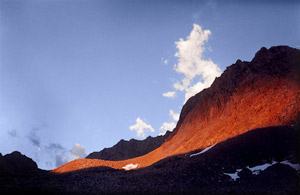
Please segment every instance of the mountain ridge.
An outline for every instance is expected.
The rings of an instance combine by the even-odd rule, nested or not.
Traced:
[[[244,133],[253,129],[271,126],[286,125],[290,125],[295,123],[300,110],[299,100],[300,94],[299,74],[300,54],[300,50],[284,46],[277,46],[269,49],[263,48],[257,52],[251,62],[243,62],[237,59],[236,63],[228,67],[220,77],[216,78],[211,87],[202,91],[189,99],[183,107],[176,127],[172,133],[164,143],[159,147],[146,155],[122,161],[110,161],[83,159],[72,161],[52,171],[59,173],[96,166],[108,166],[114,168],[120,169],[128,164],[138,164],[138,168],[146,167],[164,158],[198,149],[204,148]]]
[[[139,140],[131,139],[128,141],[121,139],[118,143],[113,146],[109,148],[105,148],[102,150],[98,152],[93,152],[89,154],[86,158],[89,159],[94,159],[111,160],[113,161],[124,160],[136,157],[141,156],[150,152],[159,147],[168,137],[171,133],[170,131],[167,131],[165,135],[153,137],[149,136],[145,139],[143,140]]]

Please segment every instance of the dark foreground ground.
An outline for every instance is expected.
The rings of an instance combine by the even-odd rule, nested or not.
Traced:
[[[216,145],[209,150],[199,155],[189,156],[201,151],[196,151],[186,154],[171,157],[160,161],[149,167],[137,170],[126,171],[122,170],[116,170],[106,167],[101,167],[93,168],[62,174],[54,174],[49,172],[38,170],[35,163],[27,159],[19,153],[15,153],[9,157],[4,156],[0,158],[0,194],[96,194],[186,194],[300,194],[300,175],[298,171],[285,163],[300,164],[299,157],[300,146],[299,145],[299,128],[290,126],[281,126],[254,130]],[[268,164],[273,162],[273,165],[260,172],[252,172],[250,169],[258,165]],[[238,169],[238,178],[234,179],[225,173],[235,173]],[[13,164],[16,159],[23,162],[23,165]]]

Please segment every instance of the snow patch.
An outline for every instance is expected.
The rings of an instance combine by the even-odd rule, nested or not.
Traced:
[[[232,178],[235,182],[236,180],[236,179],[240,178],[238,175],[238,173],[243,169],[237,169],[235,173],[224,173],[224,175],[227,175],[231,177],[231,180]]]
[[[128,171],[129,170],[137,168],[139,164],[134,164],[130,163],[130,164],[125,165],[127,166],[122,167],[123,169]]]
[[[299,171],[300,169],[300,164],[295,164],[291,163],[287,160],[285,161],[279,162],[282,164],[288,165],[289,166],[297,171]]]
[[[256,175],[260,174],[261,171],[263,171],[269,167],[273,165],[278,163],[279,162],[274,161],[272,163],[268,163],[261,165],[256,166],[251,168],[249,166],[245,167],[249,169],[250,171],[251,169],[252,174]],[[293,164],[287,160],[285,161],[280,162],[282,164],[288,165],[289,166],[297,171],[300,171],[300,164]],[[241,178],[238,175],[238,173],[243,169],[237,169],[235,173],[224,173],[222,174],[230,176],[235,182],[237,180],[235,179]]]
[[[248,166],[246,167],[252,171],[252,174],[258,175],[261,171],[263,171],[269,167],[277,163],[278,162],[274,161],[270,164],[271,163],[267,163],[262,165],[259,165],[251,168]]]
[[[206,148],[200,152],[199,153],[191,154],[190,157],[196,156],[206,152],[216,145],[216,144],[213,145]]]

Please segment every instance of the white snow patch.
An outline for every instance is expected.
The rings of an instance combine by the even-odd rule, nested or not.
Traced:
[[[191,154],[190,157],[196,156],[206,152],[211,149],[211,148],[215,146],[215,144],[206,148],[200,152],[199,153]]]
[[[267,163],[262,165],[259,165],[251,168],[248,166],[246,167],[252,171],[252,174],[258,175],[261,171],[263,171],[269,167],[277,163],[278,162],[274,161],[270,164],[271,163]]]
[[[130,163],[132,164],[127,164],[126,166],[122,167],[123,169],[128,171],[129,170],[134,169],[138,167],[138,164],[134,164]]]
[[[279,162],[273,161],[272,163],[268,163],[261,165],[256,166],[251,168],[250,169],[248,165],[247,168],[253,172],[251,173],[257,175],[262,171],[263,171],[269,167],[273,165],[278,163]],[[288,160],[280,162],[282,164],[288,165],[289,166],[297,171],[300,171],[300,164],[295,164],[291,163]],[[224,175],[228,175],[229,176],[235,181],[237,180],[235,179],[241,178],[238,175],[238,173],[243,169],[237,169],[235,173],[224,173]]]
[[[243,169],[237,169],[235,173],[223,173],[226,175],[230,176],[232,180],[233,179],[235,182],[236,180],[236,179],[240,178],[238,175],[238,173]]]
[[[279,162],[282,164],[288,165],[289,166],[297,171],[299,171],[300,169],[300,164],[295,164],[291,163],[287,160],[285,161]]]

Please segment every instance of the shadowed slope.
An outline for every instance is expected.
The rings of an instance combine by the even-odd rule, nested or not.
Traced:
[[[199,150],[193,151],[189,153],[173,156],[159,161],[148,167],[132,171],[118,170],[106,167],[97,167],[79,170],[62,174],[44,173],[41,175],[24,176],[20,177],[16,176],[4,176],[0,174],[0,178],[1,194],[95,194],[116,194],[120,193],[125,194],[185,194],[299,194],[300,174],[296,172],[300,167],[299,150],[300,152],[299,141],[299,126],[278,126],[253,130],[215,145],[209,150],[197,155],[191,155],[199,152]],[[250,170],[254,167],[272,163],[269,167],[257,173]],[[236,179],[232,179],[228,174],[234,174],[239,170]],[[294,168],[285,162],[291,163],[298,166]]]
[[[174,131],[165,142],[160,147],[149,153],[143,156],[122,161],[109,161],[85,159],[74,160],[52,171],[59,173],[66,172],[96,166],[107,166],[119,169],[126,165],[131,163],[138,164],[138,167],[146,167],[164,158],[198,149],[205,148],[209,146],[244,133],[252,129],[272,126],[287,125],[294,124],[300,109],[300,90],[299,79],[300,51],[286,46],[279,46],[268,49],[263,48],[257,53],[251,62],[243,62],[239,60],[234,64],[226,69],[220,78],[216,79],[210,88],[206,89],[189,99],[184,106],[181,112],[180,119]]]

